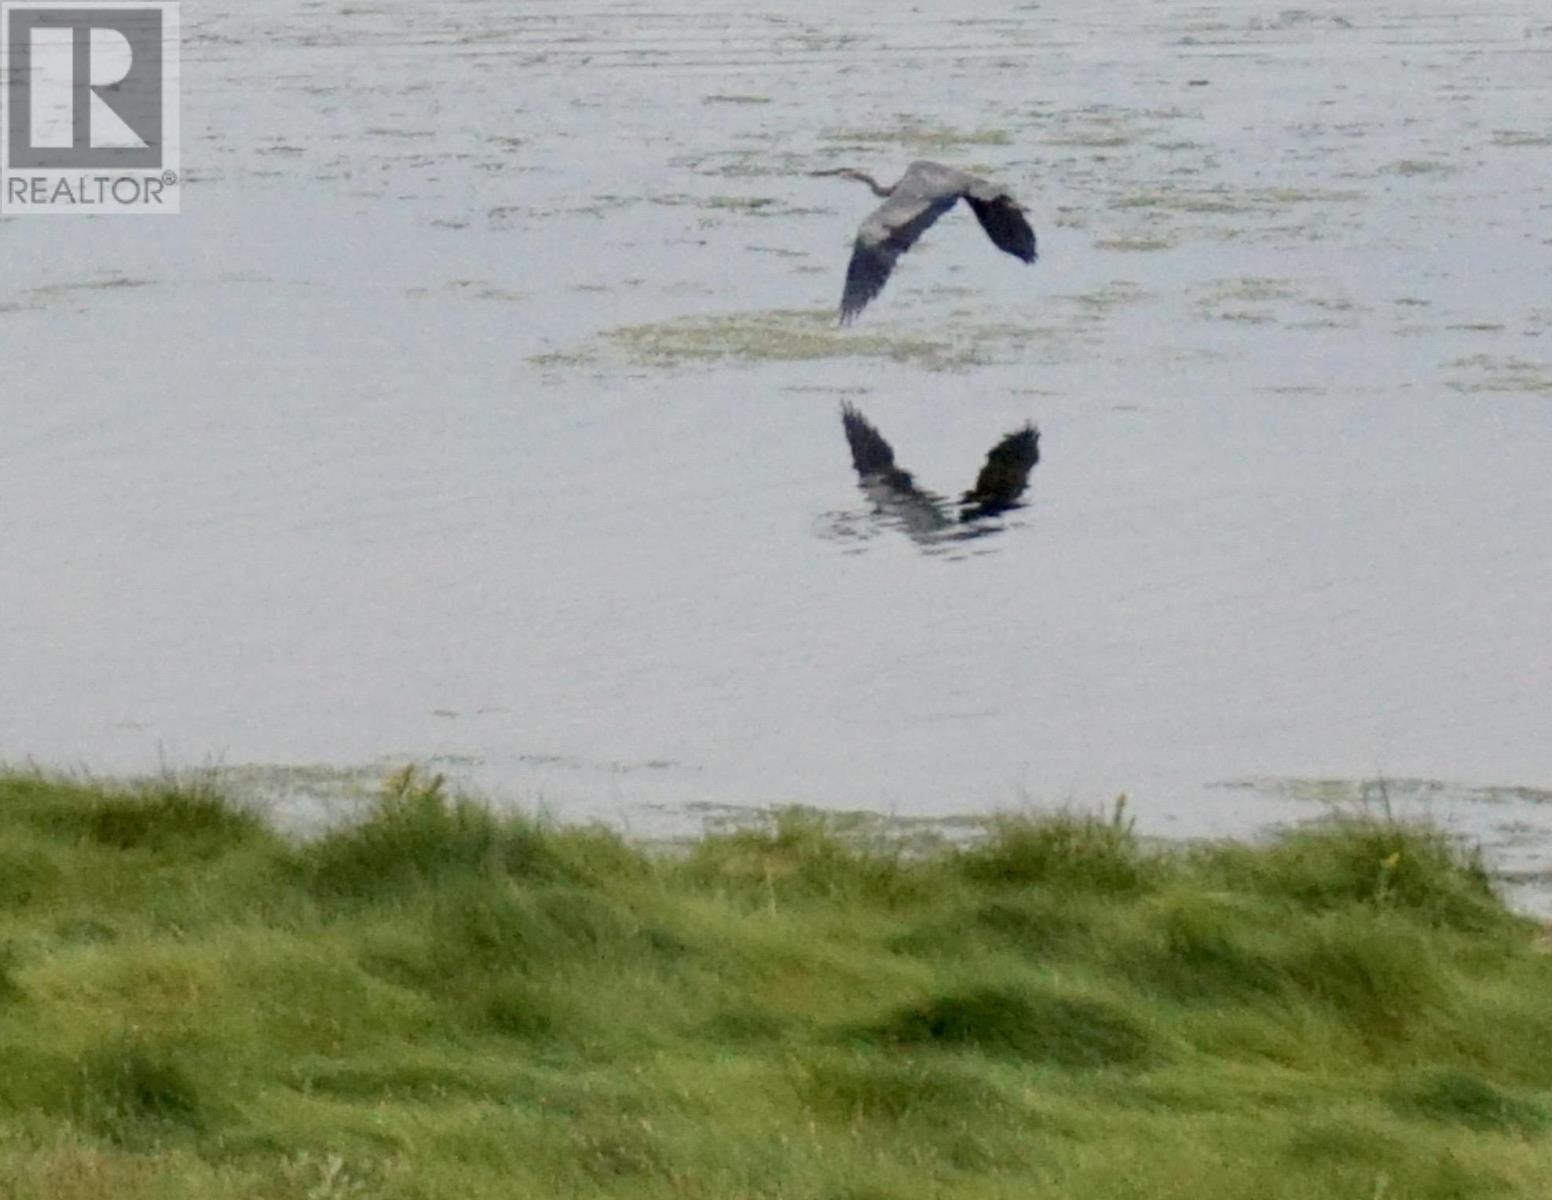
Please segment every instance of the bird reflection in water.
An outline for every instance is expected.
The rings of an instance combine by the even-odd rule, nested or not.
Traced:
[[[917,486],[911,474],[896,465],[892,448],[879,432],[851,403],[842,405],[843,424],[861,489],[874,506],[869,516],[872,525],[899,528],[926,551],[940,553],[952,548],[954,544],[999,531],[1003,526],[991,519],[1023,506],[1019,499],[1026,489],[1029,473],[1039,460],[1039,432],[1031,423],[1005,436],[989,452],[973,487],[954,502]],[[830,523],[832,534],[843,539],[871,536],[871,532],[860,527],[855,514],[834,514]]]

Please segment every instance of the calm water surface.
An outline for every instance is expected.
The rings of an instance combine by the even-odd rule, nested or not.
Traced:
[[[1050,802],[1094,806],[1125,790],[1144,831],[1187,836],[1250,832],[1360,797],[1364,778],[1485,843],[1534,904],[1552,844],[1552,527],[1552,20],[1539,0],[1449,4],[1125,3],[765,6],[295,0],[216,2],[184,7],[184,214],[174,219],[5,219],[0,287],[0,758],[113,772],[221,764],[304,827],[390,763],[426,761],[496,795],[649,833],[693,822],[696,804],[804,803],[927,816]],[[1027,200],[1042,242],[1034,268],[992,251],[967,212],[942,219],[853,328],[831,325],[852,231],[874,201],[861,187],[805,171],[852,164],[888,178],[921,155],[992,174]],[[926,545],[876,515],[853,475],[838,415],[844,399],[868,413],[927,487],[961,490],[996,437],[1032,418],[1044,434],[1029,504],[987,537]]]

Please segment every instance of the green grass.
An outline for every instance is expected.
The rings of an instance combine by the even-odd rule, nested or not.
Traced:
[[[1433,830],[1354,819],[1257,847],[1147,848],[1124,816],[1005,817],[965,848],[861,820],[788,812],[761,828],[707,837],[678,852],[647,852],[603,831],[553,826],[449,797],[435,779],[396,775],[365,820],[306,843],[290,840],[204,786],[109,787],[21,774],[0,775],[0,1196],[22,1200],[651,1197],[882,1200],[914,1197],[1256,1200],[1543,1197],[1552,1174],[1552,966],[1532,925],[1501,908],[1477,859]]]

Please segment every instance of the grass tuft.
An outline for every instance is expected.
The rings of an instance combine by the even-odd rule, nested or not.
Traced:
[[[125,787],[53,782],[36,775],[0,776],[0,802],[41,832],[56,836],[78,836],[105,848],[208,857],[269,834],[259,817],[229,801],[207,782],[198,778],[189,781],[165,780]]]
[[[63,877],[62,873],[47,853],[34,846],[11,848],[0,846],[0,911],[25,908],[33,904],[45,902],[57,893]]]
[[[1119,798],[1108,816],[1065,814],[1039,817],[1023,816],[1001,818],[995,823],[990,837],[960,857],[963,872],[974,881],[1018,886],[1050,886],[1110,893],[1136,893],[1156,885],[1162,872],[1162,863],[1143,854],[1134,835],[1132,822],[1125,815],[1125,796]]]
[[[168,1047],[140,1033],[128,1032],[92,1045],[79,1060],[75,1114],[83,1126],[117,1143],[134,1147],[149,1145],[174,1132],[198,1132],[206,1126],[205,1108],[191,1074]]]
[[[1292,833],[1265,851],[1250,851],[1243,847],[1215,847],[1202,853],[1205,867],[1235,886],[1283,897],[1309,910],[1324,911],[1355,903],[1409,910],[1438,925],[1477,932],[1502,927],[1505,915],[1478,854],[1434,829],[1363,816],[1336,820],[1321,827]]]
[[[5,941],[0,941],[0,1007],[19,1001],[25,996],[25,991],[15,975],[20,964],[20,954],[15,946]]]
[[[1414,1027],[1427,1022],[1434,1011],[1442,1011],[1452,998],[1450,982],[1429,953],[1428,942],[1415,927],[1381,916],[1347,914],[1319,919],[1303,930],[1281,965],[1295,986],[1365,1032],[1381,1040],[1404,1038]]]
[[[1248,1002],[1277,995],[1287,981],[1277,962],[1262,949],[1246,942],[1244,915],[1197,894],[1174,897],[1149,919],[1147,933],[1141,944],[1130,943],[1117,964],[1138,986],[1185,1004],[1221,1004],[1227,1001]]]
[[[777,811],[769,830],[745,830],[707,837],[695,845],[686,865],[690,875],[703,883],[732,892],[754,902],[774,905],[797,898],[886,904],[905,901],[921,889],[924,871],[908,864],[901,846],[877,841],[848,839],[837,821],[810,810],[794,807]]]
[[[972,1048],[985,1053],[1075,1068],[1133,1065],[1148,1059],[1155,1049],[1146,1030],[1136,1021],[1111,1004],[1084,997],[1054,995],[1005,987],[985,987],[935,996],[924,1003],[898,1009],[868,1032],[891,1043]]]
[[[388,778],[374,807],[363,821],[331,833],[310,848],[304,859],[316,890],[327,897],[371,899],[472,874],[504,873],[528,877],[556,875],[558,868],[546,839],[535,823],[519,818],[500,819],[486,807],[468,799],[448,797],[442,775],[426,777],[410,766]]]
[[[450,980],[464,975],[514,969],[537,975],[575,958],[616,961],[629,954],[636,937],[634,923],[606,899],[584,889],[558,886],[525,887],[503,879],[455,883],[434,899],[432,910],[432,963],[440,976]]]
[[[1545,1130],[1548,1124],[1548,1113],[1543,1104],[1521,1098],[1471,1072],[1455,1068],[1425,1070],[1415,1078],[1404,1081],[1392,1094],[1392,1104],[1402,1113],[1418,1115],[1434,1121],[1457,1124],[1473,1129],[1535,1135]]]
[[[959,1120],[976,1111],[1007,1107],[998,1089],[971,1069],[946,1060],[927,1058],[886,1058],[856,1054],[844,1056],[826,1056],[809,1061],[799,1072],[797,1086],[804,1105],[824,1120],[852,1125],[865,1120],[903,1121],[908,1120],[943,1121]]]

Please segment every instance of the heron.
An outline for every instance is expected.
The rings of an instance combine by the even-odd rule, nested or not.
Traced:
[[[843,424],[860,484],[875,502],[897,515],[911,536],[930,541],[956,525],[995,516],[1016,507],[1027,486],[1029,473],[1039,460],[1039,432],[1031,422],[1005,436],[989,451],[973,487],[961,496],[957,523],[948,515],[942,499],[918,487],[911,473],[896,466],[892,447],[862,413],[848,402],[842,405]]]
[[[861,222],[849,264],[839,314],[840,324],[848,324],[882,290],[901,254],[910,249],[930,225],[962,199],[969,205],[994,245],[1028,264],[1037,261],[1037,237],[1024,216],[1025,210],[1006,189],[966,172],[931,161],[911,162],[899,181],[887,188],[866,173],[848,166],[811,172],[815,176],[838,176],[864,183],[886,201]]]

